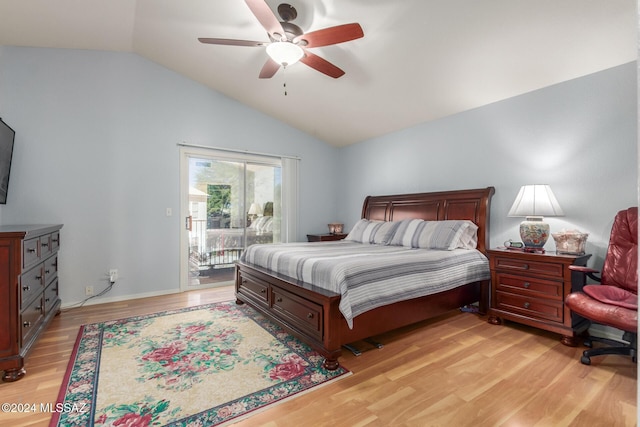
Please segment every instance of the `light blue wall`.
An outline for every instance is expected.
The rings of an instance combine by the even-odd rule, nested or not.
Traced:
[[[106,274],[110,268],[119,268],[120,279],[109,295],[114,297],[175,291],[179,285],[179,238],[181,225],[179,199],[179,142],[296,156],[301,157],[300,188],[300,240],[310,231],[325,231],[327,220],[333,218],[336,208],[333,188],[337,187],[335,161],[337,149],[134,54],[60,49],[18,48],[0,46],[0,114],[17,132],[7,205],[0,207],[1,224],[38,223],[63,223],[60,277],[61,296],[65,304],[83,299],[85,286],[92,285],[98,290],[106,285]],[[165,208],[172,208],[174,216],[166,217]]]
[[[299,240],[308,232],[325,232],[327,222],[342,221],[348,230],[359,217],[363,198],[369,194],[387,194],[495,186],[491,224],[491,242],[494,247],[508,238],[517,238],[518,218],[507,218],[507,212],[521,184],[550,183],[567,216],[547,219],[553,229],[574,228],[590,233],[587,249],[595,254],[592,265],[601,265],[614,212],[637,203],[636,90],[636,63],[626,65],[340,149],[334,148],[134,54],[73,50],[0,47],[0,114],[17,132],[8,204],[0,208],[0,223],[64,223],[61,257],[61,294],[65,303],[82,300],[86,285],[99,286],[109,268],[119,268],[121,278],[111,297],[175,291],[179,281],[179,167],[178,142],[301,156]],[[165,208],[173,208],[174,217],[165,217]]]
[[[594,255],[591,264],[600,266],[605,253],[613,218],[617,211],[637,204],[637,101],[636,62],[529,93],[503,101],[353,145],[341,150],[339,157],[342,172],[339,217],[348,230],[360,216],[363,198],[370,194],[391,194],[494,186],[497,190],[492,201],[490,238],[492,246],[500,245],[509,238],[519,240],[518,225],[522,218],[507,218],[508,211],[521,185],[539,183],[550,184],[565,214],[564,218],[547,218],[553,232],[563,229],[577,229],[590,234],[586,248]],[[554,242],[552,238],[545,247],[554,251]]]

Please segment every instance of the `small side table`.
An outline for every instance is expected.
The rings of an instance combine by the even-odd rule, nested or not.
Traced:
[[[335,241],[344,239],[344,238],[348,235],[343,233],[337,234],[332,234],[326,233],[328,234],[307,234],[308,243],[309,242]]]
[[[591,255],[566,255],[549,252],[543,254],[522,252],[505,249],[490,249],[488,253],[491,272],[491,302],[489,311],[488,322],[492,324],[501,324],[503,319],[520,323],[561,334],[563,344],[575,347],[578,343],[578,337],[588,326],[588,321],[571,312],[564,302],[565,297],[573,291],[580,291],[585,284],[584,275],[570,270],[569,265],[585,266]]]

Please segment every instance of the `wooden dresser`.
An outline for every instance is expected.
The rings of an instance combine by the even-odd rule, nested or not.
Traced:
[[[541,254],[498,249],[488,250],[491,272],[491,300],[488,321],[493,324],[501,324],[504,319],[562,334],[562,344],[573,346],[577,345],[577,336],[588,327],[588,321],[570,312],[569,308],[565,306],[564,299],[570,292],[581,290],[585,283],[584,275],[570,270],[569,265],[585,266],[591,255],[563,255],[552,252]]]
[[[25,375],[24,360],[34,345],[37,339],[60,309],[61,302],[58,290],[58,253],[60,242],[60,230],[63,225],[0,225],[0,370],[4,371],[3,381],[17,381]]]

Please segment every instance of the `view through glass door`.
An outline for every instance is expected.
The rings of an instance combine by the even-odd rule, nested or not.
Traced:
[[[188,273],[186,289],[227,284],[234,280],[235,264],[246,247],[256,243],[272,243],[281,241],[281,200],[282,178],[280,159],[265,159],[260,161],[185,153],[188,172],[188,215],[185,222],[188,245]]]

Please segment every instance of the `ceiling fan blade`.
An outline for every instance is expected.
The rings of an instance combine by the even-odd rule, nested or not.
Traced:
[[[350,23],[310,32],[299,36],[293,39],[293,43],[299,43],[306,48],[326,46],[345,42],[360,38],[364,36],[361,26],[357,23]]]
[[[279,70],[280,66],[280,65],[269,57],[263,67],[259,75],[259,78],[264,79],[270,78]]]
[[[305,50],[305,54],[300,61],[310,67],[333,78],[339,78],[346,73],[341,69],[324,59],[312,53]]]
[[[279,41],[282,37],[286,37],[285,32],[280,22],[276,17],[273,12],[264,0],[244,0],[252,12],[256,17],[260,23],[273,38]]]
[[[255,47],[264,46],[268,44],[267,42],[263,42],[242,40],[231,39],[215,38],[197,38],[201,43],[210,44],[224,45],[243,46],[248,46]]]

